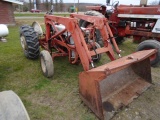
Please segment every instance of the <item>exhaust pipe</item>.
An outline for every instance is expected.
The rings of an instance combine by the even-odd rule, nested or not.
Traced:
[[[141,0],[140,3],[141,6],[146,6],[148,1],[149,0]]]

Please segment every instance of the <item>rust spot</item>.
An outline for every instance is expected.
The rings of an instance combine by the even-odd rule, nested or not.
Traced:
[[[111,72],[109,68],[105,68],[106,77],[107,76],[111,74]]]
[[[107,102],[103,102],[103,109],[108,112],[116,111],[115,110],[113,106],[110,102],[106,101]]]

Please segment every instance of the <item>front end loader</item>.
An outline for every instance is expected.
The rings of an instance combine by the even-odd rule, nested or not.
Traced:
[[[83,101],[96,115],[100,119],[104,120],[111,119],[119,109],[129,104],[143,92],[150,87],[152,82],[151,75],[151,71],[149,57],[157,52],[155,49],[142,51],[134,53],[124,57],[121,57],[119,48],[118,47],[108,24],[108,20],[106,18],[102,18],[94,16],[90,16],[75,14],[71,14],[70,17],[60,17],[53,15],[46,14],[44,17],[45,23],[46,32],[44,34],[40,26],[37,22],[33,22],[33,27],[27,26],[23,26],[19,29],[21,29],[20,35],[22,47],[27,58],[35,59],[39,54],[39,47],[36,46],[39,45],[44,49],[40,54],[41,61],[41,65],[43,73],[46,77],[52,77],[54,72],[53,67],[53,62],[55,57],[59,57],[68,56],[69,61],[71,64],[75,64],[79,63],[82,64],[84,71],[79,74],[79,88],[80,96]],[[99,66],[100,67],[95,67],[94,63],[99,61],[102,55],[107,54],[112,62]],[[97,28],[101,32],[104,47],[101,47],[96,41],[95,32]],[[78,19],[82,19],[93,24],[86,28],[80,27],[79,28]],[[120,59],[116,59],[114,53],[113,46]]]

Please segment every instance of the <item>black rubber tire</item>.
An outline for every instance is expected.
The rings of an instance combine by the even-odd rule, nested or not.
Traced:
[[[34,28],[28,25],[23,25],[25,26],[21,26],[20,29],[20,37],[21,45],[23,49],[25,56],[30,59],[37,59],[39,56],[40,52],[39,45],[38,36],[36,32],[35,33]]]
[[[96,11],[88,11],[84,13],[85,15],[94,16],[98,16],[103,18],[106,17],[102,14]],[[103,45],[103,43],[101,37],[100,31],[97,29],[96,32],[96,41],[97,39],[96,43],[97,41],[102,47]],[[89,23],[89,22],[82,20],[79,21],[79,26],[82,27],[86,27]]]
[[[116,27],[115,27],[111,24],[109,24],[110,28],[114,28],[112,29],[112,33],[115,33],[113,35],[115,38],[115,40],[118,45],[123,43],[125,41],[124,38],[124,37],[118,35],[118,32]],[[114,31],[113,32],[113,30],[114,30]],[[112,44],[112,41],[111,42]]]
[[[118,35],[115,39],[117,44],[119,45],[123,43],[124,42],[124,38],[119,36]]]
[[[98,55],[92,56],[93,61],[95,62],[99,62],[101,58],[101,54],[96,54]],[[101,48],[101,47],[96,41],[95,43],[95,51],[97,48]]]
[[[159,42],[155,40],[148,40],[141,42],[138,46],[136,50],[137,51],[139,51],[149,49],[157,49],[157,51],[155,59],[151,60],[150,58],[151,62],[150,60],[151,66],[153,66],[153,67],[157,66],[160,60],[160,42]]]
[[[41,68],[44,75],[44,76],[49,78],[53,76],[54,74],[54,67],[52,58],[50,54],[47,50],[43,50],[42,52],[41,50],[40,56]]]

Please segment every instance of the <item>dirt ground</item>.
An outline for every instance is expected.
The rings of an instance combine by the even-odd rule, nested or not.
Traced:
[[[153,85],[138,98],[131,103],[127,108],[125,108],[118,113],[113,119],[114,120],[160,120],[160,80],[160,69],[158,68],[152,68],[152,75]]]

